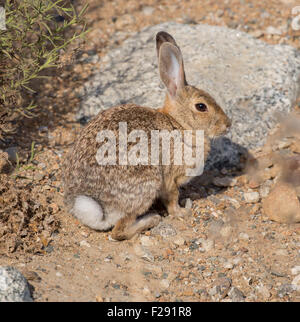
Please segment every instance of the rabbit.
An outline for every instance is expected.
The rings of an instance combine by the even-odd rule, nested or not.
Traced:
[[[160,31],[156,36],[156,47],[160,77],[166,88],[166,94],[165,101],[162,107],[158,109],[138,106],[134,104],[126,104],[110,108],[101,112],[87,124],[75,141],[65,160],[63,168],[64,186],[64,201],[68,210],[84,224],[95,230],[106,231],[113,227],[111,237],[115,240],[126,240],[143,231],[154,227],[160,222],[162,217],[158,214],[149,210],[155,200],[160,199],[165,206],[169,215],[182,215],[191,214],[191,210],[180,207],[178,203],[179,187],[191,179],[186,173],[187,165],[164,165],[160,162],[154,165],[104,164],[100,164],[95,157],[100,146],[97,136],[99,131],[108,130],[112,131],[118,139],[118,129],[120,121],[127,125],[128,132],[136,129],[141,130],[148,134],[153,130],[181,131],[188,130],[204,130],[204,159],[210,151],[209,139],[223,134],[231,127],[231,121],[212,97],[204,91],[189,85],[186,80],[182,55],[180,49],[172,36],[166,32]],[[117,139],[115,150],[119,151],[120,143]],[[171,147],[171,159],[174,160],[174,152]]]

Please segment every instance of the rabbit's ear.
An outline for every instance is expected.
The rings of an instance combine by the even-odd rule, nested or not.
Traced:
[[[157,33],[156,38],[156,45],[157,55],[159,59],[159,54],[161,45],[166,42],[168,42],[172,44],[178,48],[179,49],[178,45],[177,45],[175,40],[169,33],[162,31],[161,31]]]
[[[166,42],[161,45],[159,55],[159,70],[161,79],[167,88],[168,92],[173,99],[176,95],[178,90],[186,85],[185,75],[182,56],[179,48],[168,42]]]

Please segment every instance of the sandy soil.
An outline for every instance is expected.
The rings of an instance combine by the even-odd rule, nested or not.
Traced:
[[[285,43],[299,48],[300,33],[292,30],[286,21],[294,19],[291,10],[297,1],[185,1],[139,1],[135,0],[101,1],[91,0],[86,20],[92,29],[85,40],[75,52],[71,47],[61,58],[61,68],[50,73],[50,78],[38,86],[37,98],[39,105],[47,107],[34,119],[26,120],[14,135],[7,136],[0,146],[4,150],[8,147],[18,147],[19,164],[7,162],[4,154],[0,155],[0,167],[6,170],[0,176],[0,265],[14,265],[28,278],[35,301],[233,301],[300,301],[300,294],[291,286],[298,273],[296,267],[300,265],[300,223],[280,223],[269,220],[263,209],[264,196],[277,182],[281,182],[287,163],[294,162],[293,175],[299,173],[300,138],[297,131],[291,134],[287,129],[286,123],[282,121],[263,148],[251,152],[251,159],[242,160],[239,169],[224,169],[220,172],[207,173],[203,178],[182,189],[181,204],[189,203],[193,210],[193,216],[189,218],[164,217],[162,223],[157,227],[128,241],[118,242],[110,240],[110,232],[96,232],[85,227],[65,211],[62,203],[61,164],[63,158],[82,126],[73,118],[79,102],[78,95],[81,85],[99,68],[99,64],[81,64],[81,58],[96,53],[101,57],[111,48],[118,45],[132,33],[150,25],[172,20],[183,23],[204,23],[227,26],[245,31],[269,43]],[[268,26],[284,29],[281,35],[272,35],[265,33]],[[220,185],[213,180],[217,177],[234,179],[229,183]],[[291,119],[299,119],[299,104],[292,113]],[[259,198],[246,201],[249,193],[258,192]],[[80,10],[79,1],[74,2]]]

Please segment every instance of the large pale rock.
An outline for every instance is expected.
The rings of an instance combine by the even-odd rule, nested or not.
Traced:
[[[277,222],[284,223],[293,223],[300,222],[300,202],[297,195],[295,188],[291,185],[287,183],[279,182],[278,181],[270,193],[263,201],[263,207],[264,211],[269,218]]]
[[[16,268],[8,266],[3,266],[5,267],[0,267],[0,302],[31,302],[32,300],[29,289],[28,284],[25,278]]]
[[[300,53],[287,45],[269,45],[243,32],[222,27],[205,25],[186,25],[170,22],[147,28],[129,38],[118,48],[111,50],[101,61],[101,69],[85,84],[82,96],[82,102],[77,118],[88,119],[102,110],[115,105],[130,102],[134,102],[141,105],[157,108],[163,104],[165,90],[159,79],[155,46],[155,36],[158,31],[165,30],[173,35],[182,50],[188,82],[209,92],[224,109],[233,121],[231,132],[225,138],[214,141],[214,148],[210,157],[210,163],[221,166],[238,162],[240,154],[245,151],[242,147],[247,148],[253,148],[262,145],[268,132],[277,123],[276,114],[289,112],[299,92],[300,63]]]

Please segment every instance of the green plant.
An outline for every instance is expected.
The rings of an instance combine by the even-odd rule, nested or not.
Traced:
[[[42,71],[48,68],[57,66],[57,64],[61,49],[65,49],[70,43],[82,36],[86,33],[86,27],[83,18],[87,6],[86,4],[78,14],[70,1],[60,0],[6,0],[5,4],[6,20],[6,30],[0,30],[0,135],[10,130],[11,120],[15,121],[21,117],[31,117],[34,115],[33,110],[36,106],[34,101],[28,102],[28,94],[34,92],[31,86],[33,80],[45,77],[41,75]],[[79,31],[74,31],[74,27],[80,26]]]

